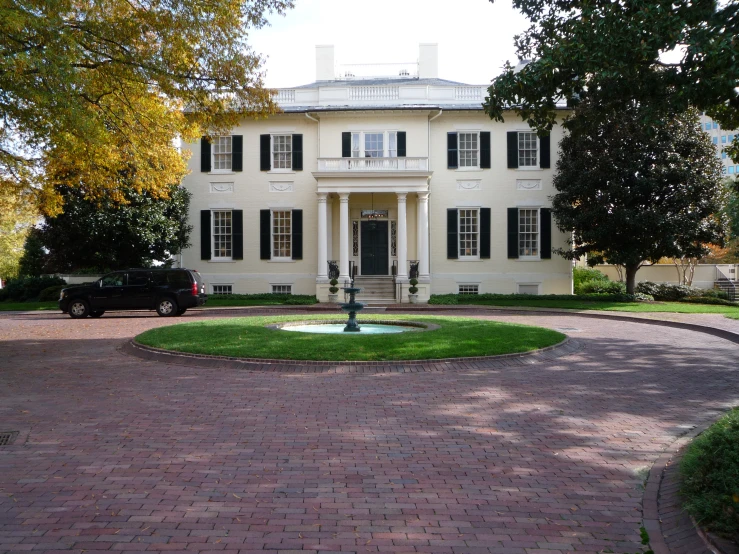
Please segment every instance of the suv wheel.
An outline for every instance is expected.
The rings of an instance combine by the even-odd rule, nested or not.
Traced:
[[[173,316],[178,312],[178,307],[176,301],[172,299],[168,298],[161,298],[157,303],[156,310],[159,316]]]
[[[70,303],[68,311],[71,318],[78,319],[84,318],[88,316],[90,312],[89,307],[86,301],[80,299],[76,299]]]

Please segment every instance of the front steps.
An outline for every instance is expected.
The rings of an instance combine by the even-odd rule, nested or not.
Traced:
[[[727,293],[730,301],[736,301],[739,297],[739,291],[737,290],[739,287],[739,283],[736,281],[725,279],[721,279],[714,282],[714,285],[722,291]]]
[[[392,276],[357,276],[354,282],[354,286],[363,289],[360,293],[356,295],[356,300],[363,303],[372,305],[381,304],[395,304],[396,300],[395,296],[396,292]]]

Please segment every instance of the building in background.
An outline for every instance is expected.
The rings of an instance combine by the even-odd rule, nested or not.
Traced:
[[[734,162],[728,155],[726,151],[727,147],[733,142],[735,136],[739,135],[739,131],[722,129],[721,125],[704,114],[700,118],[700,122],[703,130],[709,134],[713,143],[717,150],[717,155],[721,161],[723,166],[723,174],[727,176],[732,176],[739,177],[739,163]]]
[[[355,276],[367,302],[408,302],[409,279],[417,278],[420,302],[435,293],[515,293],[546,294],[571,292],[571,263],[551,252],[567,246],[567,237],[553,226],[549,198],[554,192],[552,181],[562,126],[555,126],[551,137],[540,138],[511,111],[504,124],[492,121],[481,109],[487,87],[454,82],[438,78],[437,44],[421,44],[417,63],[337,66],[333,46],[316,46],[316,83],[278,91],[276,100],[284,112],[261,120],[245,120],[229,134],[191,144],[190,173],[183,184],[192,192],[193,246],[183,253],[183,265],[200,270],[212,294],[280,292],[317,295],[320,301],[328,300],[329,281],[333,276],[343,284]]]

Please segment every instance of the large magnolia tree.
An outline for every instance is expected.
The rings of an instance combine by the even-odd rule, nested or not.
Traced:
[[[186,162],[174,142],[179,138],[186,141],[231,127],[243,116],[259,117],[275,111],[269,91],[263,88],[260,57],[247,44],[249,30],[265,26],[267,15],[292,8],[292,0],[0,0],[0,187],[17,193],[33,191],[43,212],[50,216],[62,210],[61,198],[53,185],[58,175],[76,175],[88,198],[126,201],[115,185],[123,173],[134,189],[165,197],[172,182],[179,182],[186,170]]]
[[[684,111],[691,106],[707,113],[728,129],[739,129],[739,2],[710,0],[513,0],[513,5],[531,21],[531,27],[514,39],[519,60],[530,60],[527,64],[506,65],[503,72],[493,80],[485,106],[487,113],[496,120],[502,120],[504,111],[513,107],[519,116],[540,132],[548,132],[556,120],[556,103],[566,102],[571,108],[586,99],[601,107],[603,115],[627,107],[634,102],[643,106],[640,115],[645,126],[657,125],[663,113],[669,110]],[[731,148],[731,155],[739,161],[739,137]]]
[[[725,224],[722,220],[724,191],[721,175],[721,164],[707,135],[700,130],[697,113],[693,110],[681,113],[663,112],[661,125],[650,127],[643,125],[642,107],[606,112],[585,102],[579,106],[567,125],[568,132],[560,143],[561,152],[553,183],[558,193],[552,199],[553,214],[559,229],[572,234],[571,248],[559,251],[567,260],[587,256],[590,264],[608,262],[624,266],[627,291],[634,294],[636,273],[645,261],[655,263],[661,258],[700,258],[708,252],[707,244],[722,244]]]

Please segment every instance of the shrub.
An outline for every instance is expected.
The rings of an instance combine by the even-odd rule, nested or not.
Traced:
[[[735,541],[739,540],[739,409],[734,409],[695,439],[689,447],[680,464],[682,483],[681,493],[684,499],[684,506],[693,517],[710,531],[722,535]]]
[[[576,294],[626,294],[626,285],[622,282],[618,282],[607,280],[590,280],[581,284],[580,291]]]
[[[609,282],[609,278],[599,270],[590,268],[583,268],[575,267],[573,270],[573,276],[574,294],[582,294],[581,286],[592,281],[602,281]]]
[[[263,301],[267,304],[306,305],[316,304],[317,300],[315,296],[309,295],[299,295],[275,293],[257,293],[255,294],[226,294],[210,295],[208,299],[215,300],[237,301],[241,300],[258,301]]]
[[[339,290],[338,286],[337,288],[338,281],[335,277],[330,280],[330,285],[329,292],[332,294],[337,294]]]
[[[714,305],[738,306],[738,304],[722,298],[713,297],[709,296],[703,296],[695,297],[692,296],[688,297],[684,297],[679,300],[679,302]]]
[[[556,301],[562,300],[575,301],[610,302],[633,302],[641,300],[651,300],[651,296],[643,295],[613,294],[594,294],[578,295],[562,294],[538,295],[516,294],[499,294],[483,293],[485,294],[471,295],[445,294],[441,295],[435,294],[430,297],[429,304],[444,305],[471,304],[486,304],[496,301],[504,300],[511,301],[532,300],[545,301],[549,300]]]
[[[656,301],[676,301],[688,296],[702,296],[704,290],[684,285],[680,285],[668,283],[657,283],[646,281],[642,281],[636,285],[636,292],[652,295]]]
[[[55,301],[59,299],[60,295],[60,291],[68,285],[54,285],[44,289],[39,293],[38,300],[41,301]]]
[[[8,280],[6,286],[3,290],[3,300],[7,300],[19,302],[36,300],[43,290],[53,286],[66,285],[65,281],[58,277],[40,276],[42,277],[21,277]]]
[[[418,284],[418,280],[414,278],[413,278],[408,282],[410,283],[409,292],[411,294],[415,294],[418,292],[418,288],[415,286]]]

